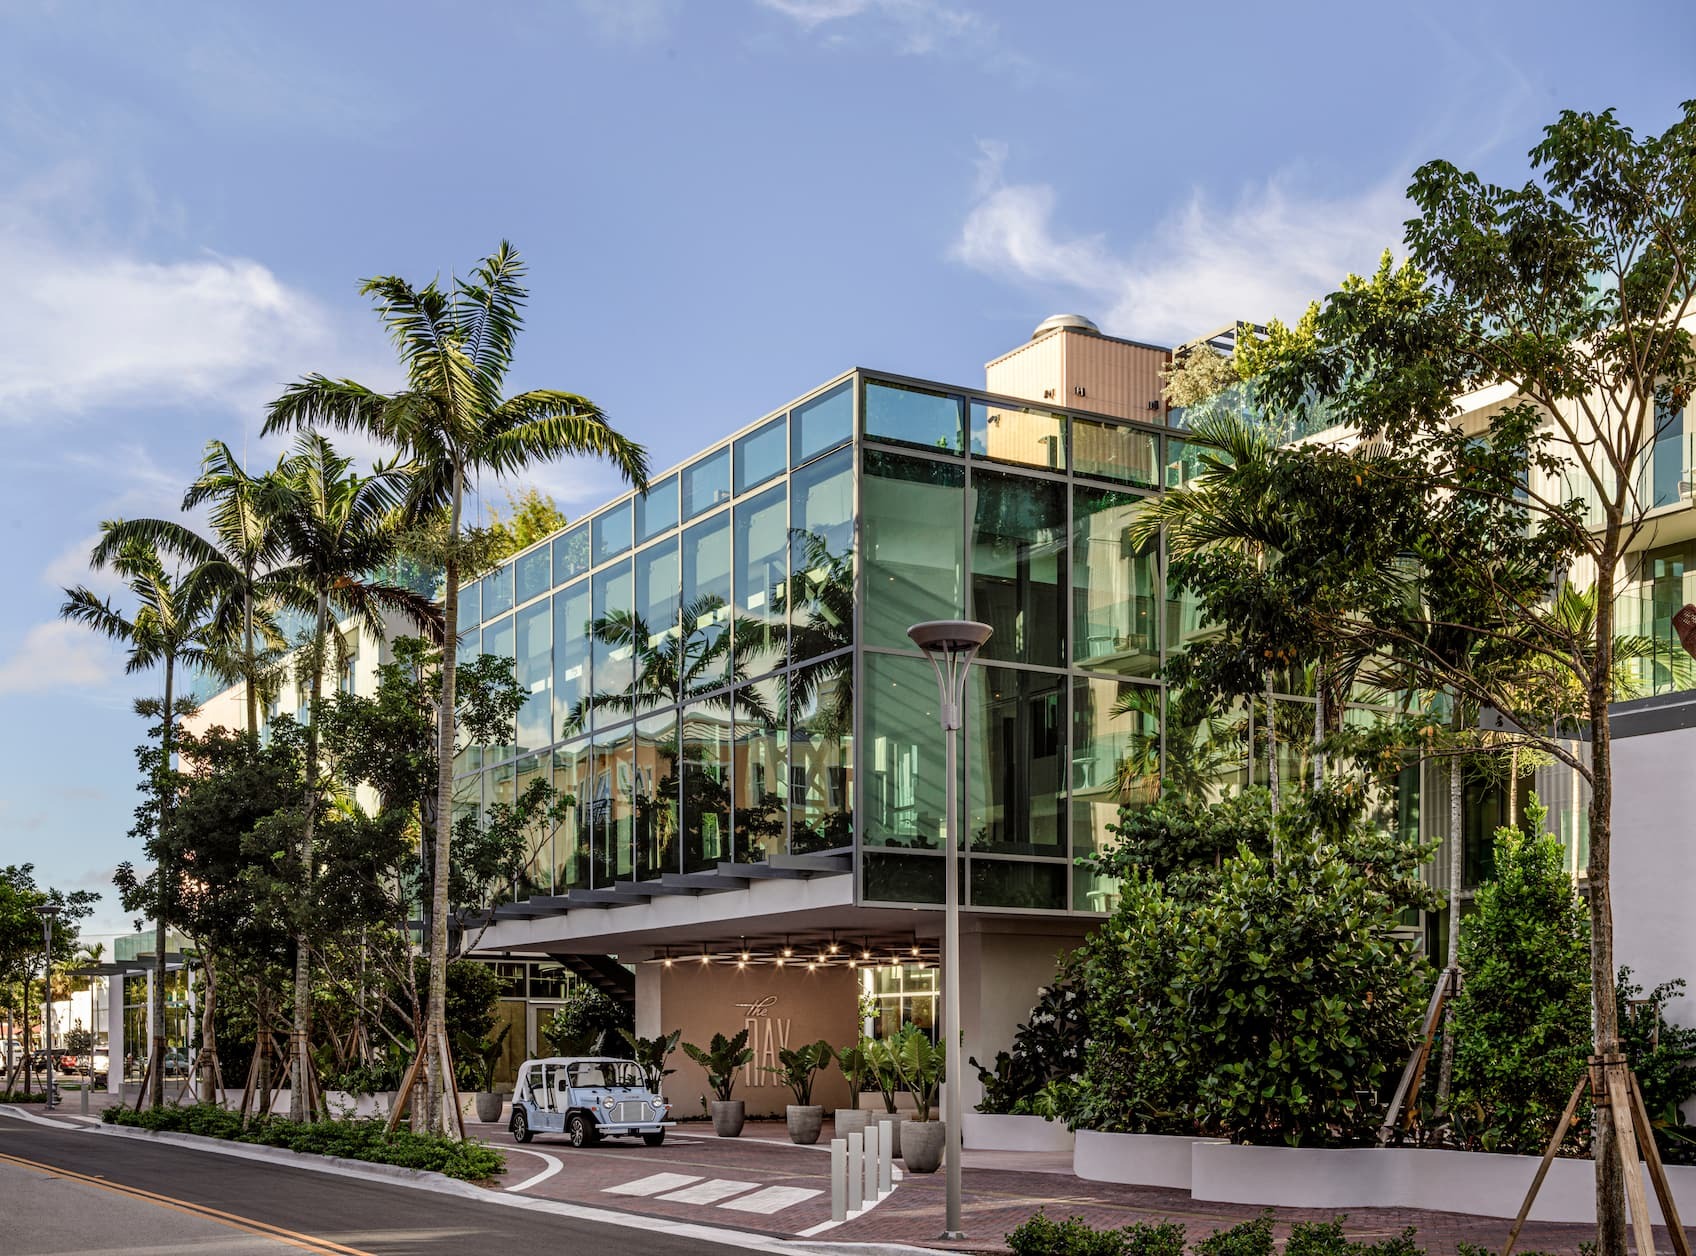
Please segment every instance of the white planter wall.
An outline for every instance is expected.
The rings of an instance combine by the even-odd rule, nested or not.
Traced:
[[[971,1150],[1038,1152],[1071,1152],[1074,1148],[1073,1134],[1064,1123],[1033,1115],[1015,1115],[968,1112],[963,1119],[962,1138],[964,1147]]]
[[[1210,1141],[1188,1136],[1141,1135],[1078,1130],[1075,1137],[1073,1162],[1075,1175],[1086,1180],[1124,1184],[1168,1187],[1188,1190],[1191,1186],[1193,1149],[1199,1144]]]

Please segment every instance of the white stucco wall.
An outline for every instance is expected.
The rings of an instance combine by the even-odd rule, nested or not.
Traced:
[[[1692,909],[1696,904],[1696,727],[1619,738],[1612,743],[1615,764],[1611,880],[1613,891],[1616,962],[1633,968],[1634,979],[1648,989],[1661,982],[1680,977],[1692,984],[1685,997],[1667,1006],[1667,1019],[1679,1024],[1696,1024],[1696,931],[1691,928]]]
[[[1044,927],[1019,928],[1026,922],[1008,917],[967,918],[961,945],[963,1060],[974,1058],[989,1067],[998,1051],[1009,1049],[1018,1026],[1028,1018],[1039,990],[1053,980],[1059,955],[1076,948],[1082,939],[1086,922],[1079,921],[1074,932],[1057,922],[1043,922]],[[983,1095],[974,1069],[968,1063],[962,1074],[963,1106],[971,1112]]]

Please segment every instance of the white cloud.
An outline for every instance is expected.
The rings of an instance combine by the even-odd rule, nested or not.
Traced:
[[[971,9],[936,0],[757,0],[759,6],[789,19],[807,33],[858,19],[872,25],[877,36],[888,39],[899,54],[926,55],[965,43],[981,49],[994,42],[996,25]]]
[[[980,143],[978,200],[965,219],[950,255],[985,274],[1078,299],[1109,333],[1174,344],[1237,319],[1295,318],[1310,302],[1334,290],[1347,273],[1374,269],[1384,248],[1398,246],[1409,207],[1397,185],[1387,179],[1354,194],[1329,197],[1304,193],[1288,175],[1244,189],[1233,205],[1218,205],[1197,190],[1141,240],[1113,243],[1105,233],[1071,232],[1056,223],[1057,192],[1045,183],[1008,184],[1002,176],[1007,148],[995,142]]]
[[[85,627],[67,622],[49,622],[31,628],[11,656],[0,663],[0,695],[19,693],[40,693],[66,688],[89,688],[106,684],[115,674],[114,659],[108,646]]]

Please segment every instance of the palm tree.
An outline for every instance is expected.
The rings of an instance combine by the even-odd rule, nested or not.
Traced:
[[[220,595],[218,578],[199,565],[183,573],[168,571],[158,549],[137,537],[106,548],[104,541],[121,523],[102,523],[102,544],[96,547],[99,567],[108,567],[124,580],[138,607],[129,617],[83,585],[68,590],[59,614],[66,620],[85,625],[128,648],[126,671],[132,673],[158,666],[162,668],[161,747],[157,789],[161,823],[171,801],[167,787],[174,741],[177,668],[202,666],[220,644],[212,624]],[[170,873],[161,867],[158,882],[159,901],[155,913],[155,979],[152,992],[153,1039],[150,1044],[151,1059],[160,1066],[164,1048],[166,955]],[[163,1066],[152,1068],[147,1102],[156,1108],[164,1102]],[[138,711],[151,704],[138,703]]]
[[[181,507],[188,511],[210,502],[210,540],[178,521],[150,518],[122,521],[103,537],[95,552],[95,562],[103,562],[122,545],[136,539],[200,567],[219,584],[223,599],[217,617],[219,627],[227,632],[239,626],[240,647],[231,667],[221,667],[245,684],[247,731],[258,736],[259,690],[266,663],[285,643],[272,612],[298,591],[285,588],[274,567],[282,551],[265,500],[274,489],[270,476],[250,476],[223,441],[213,440],[207,444],[200,474],[186,492]]]
[[[429,955],[429,1002],[422,1051],[428,1060],[427,1119],[433,1129],[440,1125],[442,1084],[440,1056],[445,1045],[444,998],[448,945],[448,891],[453,809],[452,776],[455,741],[455,681],[463,496],[468,478],[485,470],[497,476],[515,473],[534,463],[572,454],[608,458],[636,488],[647,488],[646,451],[614,431],[598,407],[581,395],[546,389],[503,395],[527,295],[518,251],[505,241],[468,278],[443,287],[433,280],[421,289],[396,276],[375,277],[362,284],[389,330],[407,376],[401,390],[384,394],[355,382],[312,375],[290,386],[270,408],[265,431],[319,427],[362,432],[396,448],[412,466],[408,511],[417,520],[447,508],[444,619],[447,647],[443,650]]]
[[[299,685],[313,708],[321,697],[326,659],[331,649],[341,654],[341,634],[331,632],[339,618],[351,617],[381,637],[384,610],[398,612],[440,644],[440,614],[434,602],[410,589],[366,580],[365,575],[392,562],[401,546],[400,515],[408,472],[389,464],[364,477],[351,471],[352,460],[336,453],[324,436],[306,432],[280,465],[264,501],[278,547],[288,561],[273,573],[278,589],[303,591],[310,599],[312,632],[301,662]],[[303,909],[296,913],[293,1029],[294,1081],[291,1087],[291,1119],[305,1120],[310,1022],[310,941],[304,904],[311,901],[317,817],[319,719],[310,712],[306,730],[304,813],[300,839],[298,873],[304,883]]]

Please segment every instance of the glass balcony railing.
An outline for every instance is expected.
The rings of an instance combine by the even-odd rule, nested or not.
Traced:
[[[1655,442],[1643,460],[1635,478],[1634,491],[1635,502],[1628,502],[1628,512],[1634,509],[1644,513],[1692,504],[1696,481],[1696,434],[1681,433]],[[1603,511],[1596,487],[1583,471],[1573,467],[1562,476],[1562,498],[1566,501],[1579,500],[1584,504],[1584,523],[1591,528],[1600,528],[1603,522]],[[1604,473],[1605,496],[1611,496],[1613,486],[1611,474]]]
[[[1696,602],[1696,572],[1674,578],[1657,580],[1628,590],[1615,599],[1615,632],[1616,670],[1628,698],[1696,690],[1696,661],[1682,648],[1671,620],[1682,606]]]

